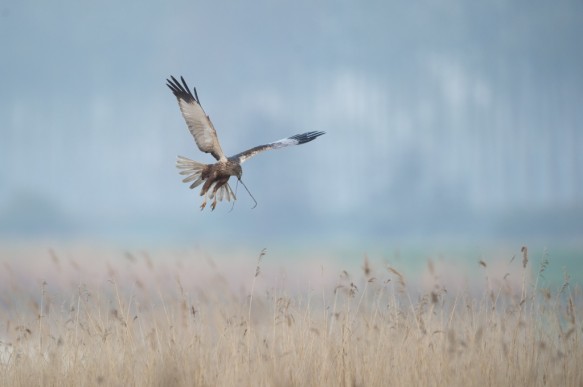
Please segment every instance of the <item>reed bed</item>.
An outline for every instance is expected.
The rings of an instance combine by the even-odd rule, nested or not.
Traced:
[[[0,344],[0,385],[7,386],[456,386],[583,386],[583,359],[581,290],[566,277],[564,283],[555,287],[542,287],[547,260],[531,268],[526,247],[507,263],[515,270],[509,275],[497,276],[485,259],[474,263],[479,283],[469,283],[454,292],[443,280],[443,273],[435,262],[427,261],[426,273],[431,285],[423,287],[414,284],[398,268],[381,261],[373,266],[366,257],[358,271],[336,271],[330,280],[308,283],[303,289],[269,277],[263,270],[270,262],[264,250],[255,259],[249,258],[239,285],[235,284],[215,266],[201,274],[202,258],[187,255],[188,264],[150,257],[147,253],[128,253],[109,262],[102,260],[66,257],[50,249],[36,261],[50,263],[41,270],[28,263],[19,266],[5,256],[2,283]]]

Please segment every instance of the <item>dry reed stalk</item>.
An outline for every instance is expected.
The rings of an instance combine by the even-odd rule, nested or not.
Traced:
[[[163,279],[140,278],[149,288],[157,289],[159,297],[148,299],[146,290],[123,278],[134,278],[135,262],[129,267],[123,259],[112,286],[89,287],[76,284],[59,286],[51,279],[39,306],[27,304],[28,299],[38,300],[38,287],[34,287],[30,295],[25,287],[16,288],[25,303],[4,304],[9,309],[0,331],[6,338],[0,336],[0,385],[145,385],[242,385],[293,385],[320,386],[343,385],[422,385],[450,386],[499,385],[557,385],[578,386],[583,379],[583,345],[579,328],[582,316],[581,293],[568,279],[559,292],[535,297],[531,290],[536,279],[527,276],[527,303],[533,313],[523,320],[516,298],[522,291],[504,292],[505,282],[491,281],[491,289],[474,294],[467,290],[445,292],[445,284],[436,280],[431,289],[417,298],[415,284],[408,284],[407,305],[396,273],[389,270],[387,276],[395,278],[395,288],[388,281],[370,282],[363,266],[364,279],[357,281],[344,272],[336,285],[322,285],[322,297],[312,297],[309,288],[294,291],[276,286],[263,295],[253,283],[248,305],[240,302],[246,292],[224,295],[229,288],[211,284],[194,300],[198,284],[176,281],[178,270],[183,276],[189,264],[175,268]],[[11,342],[11,353],[3,355],[2,348]],[[42,335],[42,355],[39,350],[37,334]],[[27,327],[39,323],[39,333]],[[159,273],[165,266],[156,264],[155,271]],[[488,269],[493,271],[496,265],[488,261]],[[369,263],[368,277],[375,274]]]
[[[263,257],[266,255],[267,249],[263,248],[259,255],[257,260],[257,264],[254,276],[252,281],[250,293],[249,298],[249,303],[247,323],[247,332],[246,330],[247,338],[247,348],[248,350],[247,355],[248,363],[250,366],[251,358],[251,350],[252,328],[252,324],[251,315],[254,293],[255,285],[257,277],[261,274],[261,267],[260,267]]]

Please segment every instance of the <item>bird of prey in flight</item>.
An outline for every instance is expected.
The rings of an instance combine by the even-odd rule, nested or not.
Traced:
[[[182,114],[191,133],[198,147],[202,152],[209,153],[218,161],[213,164],[204,164],[178,155],[177,168],[183,170],[179,173],[186,176],[182,182],[191,183],[190,190],[203,184],[200,194],[204,199],[201,205],[201,210],[205,208],[208,198],[212,199],[211,209],[214,210],[218,201],[236,199],[235,195],[228,183],[229,177],[234,176],[245,186],[241,180],[242,172],[241,164],[250,158],[261,152],[309,142],[326,132],[314,131],[299,134],[263,145],[257,146],[232,156],[226,157],[220,145],[216,131],[209,117],[202,108],[195,88],[193,88],[194,95],[182,77],[180,83],[171,75],[171,79],[167,79],[167,85],[176,97]]]

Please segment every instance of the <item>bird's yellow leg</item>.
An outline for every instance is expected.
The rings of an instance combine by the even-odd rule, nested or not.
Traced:
[[[207,194],[205,193],[203,202],[202,203],[200,207],[201,211],[205,208],[207,201]]]
[[[212,209],[213,210],[215,209],[217,202],[217,198],[219,189],[225,184],[223,183],[216,183],[212,193],[211,198],[213,198]]]

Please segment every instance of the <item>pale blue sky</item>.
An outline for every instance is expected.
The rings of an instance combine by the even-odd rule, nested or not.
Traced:
[[[202,238],[226,237],[307,242],[320,238],[358,242],[388,238],[451,236],[474,238],[505,237],[523,239],[579,238],[583,231],[583,40],[583,5],[580,1],[511,3],[458,1],[390,2],[289,2],[179,1],[134,3],[74,1],[0,2],[1,89],[0,96],[0,238],[36,237],[196,241]],[[233,154],[252,146],[310,130],[324,130],[327,134],[310,144],[258,156],[244,165],[244,180],[260,204],[256,209],[242,189],[233,212],[224,204],[214,212],[197,210],[202,199],[181,182],[174,165],[178,153],[207,163],[213,160],[197,150],[164,79],[170,75],[182,75],[197,88],[204,107],[213,120],[226,153]]]

